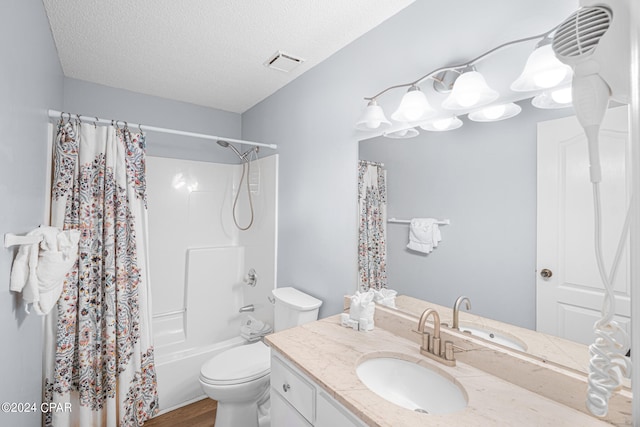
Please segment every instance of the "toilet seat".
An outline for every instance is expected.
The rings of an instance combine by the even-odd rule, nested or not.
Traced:
[[[201,367],[200,380],[206,384],[217,385],[229,385],[246,383],[263,377],[270,374],[270,348],[261,342],[257,342],[252,344],[242,345],[225,351],[217,355],[212,358]]]

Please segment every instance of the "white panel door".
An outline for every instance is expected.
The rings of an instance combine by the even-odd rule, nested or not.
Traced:
[[[582,129],[575,116],[538,123],[537,235],[537,330],[586,344],[594,341],[593,325],[600,316],[604,292],[604,288],[597,269],[594,244],[594,216],[592,186],[589,179],[587,142]],[[601,184],[603,227],[603,251],[606,268],[610,271],[629,203],[631,175],[627,107],[616,107],[608,111],[600,131],[600,148],[603,178]],[[628,242],[614,284],[616,299],[616,320],[629,330],[630,322],[630,272]],[[546,278],[542,275],[550,272],[551,276]]]

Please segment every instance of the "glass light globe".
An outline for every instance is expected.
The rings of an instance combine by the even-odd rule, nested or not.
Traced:
[[[507,119],[515,116],[521,112],[521,107],[514,103],[509,103],[505,104],[502,104],[486,107],[480,110],[469,113],[468,118],[473,121],[480,122],[489,122]]]
[[[439,130],[443,130],[447,129],[451,125],[453,121],[453,117],[449,117],[447,118],[441,119],[433,121],[432,124],[434,128]]]
[[[571,87],[566,87],[568,88],[559,89],[552,92],[551,93],[551,98],[556,102],[560,104],[564,104],[571,103],[572,101],[572,91]]]
[[[488,86],[482,74],[476,71],[470,71],[464,73],[457,78],[454,84],[452,92],[442,103],[443,108],[451,110],[462,110],[487,104],[498,98],[499,94]]]
[[[414,122],[424,120],[433,115],[435,111],[430,105],[424,93],[416,86],[412,86],[405,95],[404,95],[398,108],[391,116],[393,120],[401,122]]]
[[[445,131],[454,130],[462,126],[463,122],[457,117],[452,115],[452,116],[435,119],[420,124],[420,126],[423,130],[440,132]]]
[[[529,55],[525,66],[520,76],[511,84],[510,88],[515,91],[528,91],[551,88],[567,82],[571,79],[572,72],[569,66],[559,61],[553,52],[551,43],[537,48]]]
[[[490,120],[494,120],[500,117],[505,113],[506,107],[503,103],[499,105],[491,106],[487,107],[483,110],[484,114],[485,117]]]
[[[367,131],[378,129],[383,129],[389,127],[391,124],[387,119],[384,114],[383,109],[379,106],[375,100],[371,100],[368,104],[361,118],[356,123],[356,129]]]

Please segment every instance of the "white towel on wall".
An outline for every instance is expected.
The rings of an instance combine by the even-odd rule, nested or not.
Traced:
[[[433,218],[412,218],[409,229],[409,242],[407,247],[412,250],[428,254],[435,248],[442,239],[438,224],[438,220]]]
[[[29,313],[28,304],[32,304],[37,314],[45,315],[54,307],[62,291],[64,277],[76,262],[78,255],[78,245],[80,234],[78,230],[70,230],[62,231],[55,227],[42,226],[29,232],[27,236],[42,236],[42,241],[36,244],[22,245],[18,251],[12,267],[10,291],[22,292],[22,297],[25,303],[25,311]]]

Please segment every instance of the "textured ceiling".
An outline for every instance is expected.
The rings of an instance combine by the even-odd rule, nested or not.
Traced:
[[[242,113],[320,62],[413,2],[414,0],[279,0],[266,1],[246,0],[44,0],[59,56],[65,76],[100,84],[234,112]],[[303,58],[305,62],[289,74],[265,67],[263,63],[279,50]]]

